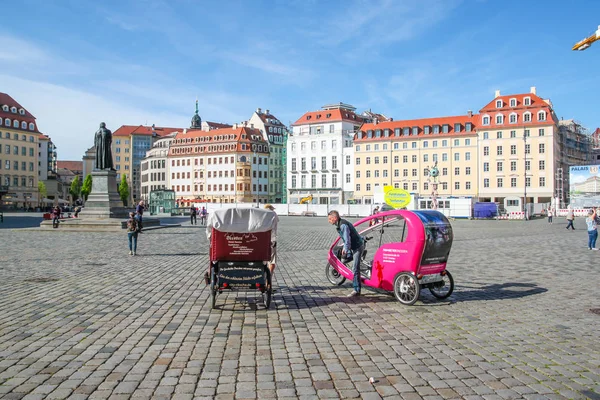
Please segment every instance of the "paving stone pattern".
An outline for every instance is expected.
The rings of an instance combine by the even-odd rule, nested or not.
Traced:
[[[330,285],[324,275],[326,252],[336,233],[324,218],[281,217],[278,248],[280,264],[276,274],[276,292],[271,310],[265,311],[255,293],[231,292],[218,296],[219,310],[211,310],[209,291],[201,278],[208,264],[205,231],[181,218],[182,227],[147,231],[139,237],[138,256],[128,257],[126,234],[2,229],[0,242],[0,397],[8,399],[146,399],[247,399],[266,398],[289,399],[353,398],[376,399],[600,399],[600,317],[589,310],[600,307],[599,284],[600,252],[588,250],[586,229],[567,231],[562,222],[550,225],[542,221],[454,221],[455,240],[448,267],[457,282],[454,294],[446,301],[439,301],[426,292],[414,306],[403,306],[389,295],[365,291],[360,298],[346,298],[352,287],[348,282],[338,288]]]

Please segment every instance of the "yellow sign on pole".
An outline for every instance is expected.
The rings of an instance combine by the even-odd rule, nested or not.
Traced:
[[[391,186],[384,186],[384,202],[392,207],[396,209],[400,209],[406,207],[410,203],[411,199],[410,193],[405,190],[397,188],[396,189]]]

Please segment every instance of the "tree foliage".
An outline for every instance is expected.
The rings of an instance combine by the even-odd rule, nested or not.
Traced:
[[[118,190],[119,194],[124,206],[126,207],[130,192],[126,177],[126,174],[122,174],[121,181],[118,187]]]
[[[91,174],[88,174],[85,178],[83,184],[81,188],[81,196],[83,197],[84,201],[87,201],[87,199],[92,189],[92,178]]]
[[[39,195],[38,202],[41,203],[43,202],[43,199],[47,197],[47,189],[45,183],[42,181],[38,181],[38,191]]]
[[[74,204],[79,197],[81,192],[81,185],[78,174],[72,182],[69,191],[69,195],[70,193],[72,201]]]

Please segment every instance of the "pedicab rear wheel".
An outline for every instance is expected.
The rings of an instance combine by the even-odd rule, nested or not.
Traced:
[[[337,285],[337,286],[341,285],[345,282],[346,278],[339,273],[330,263],[327,263],[326,268],[326,274],[327,278],[333,285]]]
[[[417,279],[412,273],[402,272],[395,277],[394,284],[394,294],[398,301],[405,305],[412,305],[418,300],[420,292],[420,285]]]
[[[216,309],[216,299],[218,290],[217,279],[215,268],[214,264],[211,268],[211,278],[210,282],[211,286],[210,285],[211,295],[212,309]]]
[[[271,304],[272,292],[272,286],[271,275],[270,271],[268,267],[264,267],[264,274],[266,285],[266,289],[262,292],[263,302],[265,306],[266,309],[269,309]]]
[[[436,285],[429,287],[431,294],[435,297],[439,299],[444,299],[448,297],[452,294],[454,287],[454,283],[453,278],[449,271],[446,270],[444,275],[442,275],[443,280]]]

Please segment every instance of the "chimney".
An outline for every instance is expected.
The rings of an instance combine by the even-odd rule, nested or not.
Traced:
[[[270,110],[268,109],[266,109],[265,113],[268,114],[270,113]]]
[[[256,114],[261,114],[262,113],[262,109],[261,108],[257,108],[256,112],[258,113]]]
[[[373,122],[375,126],[376,125],[378,124],[378,118],[374,118]]]
[[[472,110],[468,110],[467,113],[470,118],[471,116],[472,118],[473,114]]]
[[[534,86],[533,85],[530,89],[530,93],[536,95],[536,87]]]
[[[233,125],[233,129],[237,129],[238,125],[237,127],[237,123],[234,123]]]
[[[183,133],[185,136],[187,133],[187,128],[184,128]]]
[[[500,90],[496,90],[495,93],[495,98],[501,97],[500,96]]]
[[[393,118],[391,116],[389,119],[390,122],[393,122]]]

